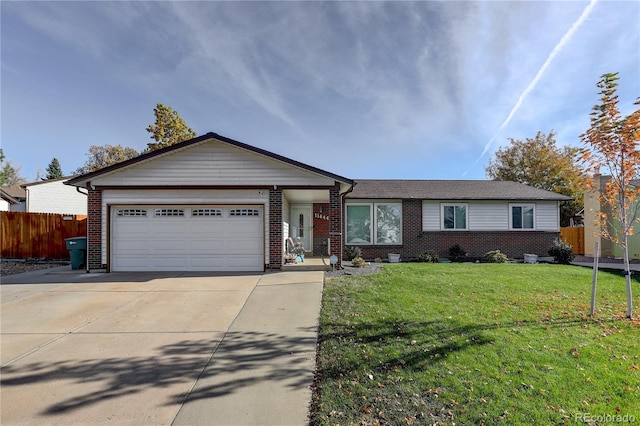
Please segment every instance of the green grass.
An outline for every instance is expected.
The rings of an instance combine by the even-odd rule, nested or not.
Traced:
[[[317,387],[312,405],[311,425],[414,424],[509,424],[544,425],[580,422],[589,415],[632,416],[640,423],[640,323],[625,320],[626,296],[623,276],[611,273],[599,273],[596,318],[588,317],[592,273],[590,269],[571,266],[511,264],[400,264],[386,266],[381,274],[335,278],[326,281],[321,318]],[[634,279],[634,307],[640,311],[640,287]]]

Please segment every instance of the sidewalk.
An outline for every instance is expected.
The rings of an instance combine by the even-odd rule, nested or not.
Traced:
[[[624,270],[624,264],[615,262],[601,262],[601,260],[598,264],[598,269],[600,270],[604,269],[615,270]],[[593,262],[571,262],[572,265],[581,266],[586,267],[593,268]],[[640,264],[635,263],[630,265],[630,271],[640,271]]]

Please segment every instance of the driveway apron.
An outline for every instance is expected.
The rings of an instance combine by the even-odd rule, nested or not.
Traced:
[[[314,364],[315,344],[322,286],[321,273],[277,273],[263,275],[151,274],[122,273],[73,275],[43,275],[30,279],[31,284],[8,284],[21,281],[5,276],[2,283],[1,340],[1,424],[79,424],[159,425],[180,424],[306,424]],[[274,399],[288,407],[280,411]]]

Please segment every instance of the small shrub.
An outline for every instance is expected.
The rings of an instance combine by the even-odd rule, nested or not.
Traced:
[[[382,259],[380,257],[376,257],[374,260],[375,263],[382,263]]]
[[[362,267],[366,266],[366,261],[361,257],[357,257],[353,259],[352,260],[352,265],[355,267]]]
[[[352,260],[358,257],[362,257],[362,250],[360,247],[354,246],[346,246],[344,249],[344,253],[348,260]]]
[[[450,247],[449,252],[450,259],[454,262],[461,262],[466,256],[466,252],[460,245],[456,244],[454,246]]]
[[[499,250],[493,250],[495,251],[490,251],[484,254],[483,261],[486,263],[505,263],[508,261],[508,257],[503,253]]]
[[[422,253],[418,256],[418,261],[422,262],[433,263],[437,263],[439,262],[439,258],[437,252],[434,250],[429,250]]]
[[[551,248],[548,250],[548,254],[554,257],[554,262],[561,264],[570,264],[575,257],[572,251],[572,246],[565,242],[558,239],[555,239],[552,244]]]

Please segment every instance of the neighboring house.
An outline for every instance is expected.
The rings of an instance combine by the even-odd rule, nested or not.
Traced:
[[[3,187],[2,191],[13,199],[16,203],[11,203],[8,210],[15,212],[22,212],[26,211],[26,193],[24,189],[20,187],[16,186],[17,187]]]
[[[387,258],[388,252],[399,253],[404,259],[415,259],[421,252],[434,249],[442,258],[448,256],[450,247],[458,245],[471,257],[482,257],[487,251],[499,249],[511,258],[523,258],[525,253],[545,256],[554,239],[559,238],[559,203],[571,198],[514,182],[498,181],[393,180],[357,180],[353,190],[345,196],[346,214],[345,245],[361,246],[365,258]]]
[[[9,193],[5,191],[5,188],[0,188],[0,211],[10,211],[12,205],[15,205],[19,203],[16,199],[12,197]]]
[[[21,185],[26,194],[26,207],[24,211],[34,213],[48,213],[78,215],[87,215],[87,191],[63,184],[69,177],[35,182]]]
[[[599,191],[586,191],[584,199],[584,229],[585,251],[585,256],[594,256],[595,252],[595,243],[598,242],[600,249],[600,256],[616,258],[623,258],[623,250],[618,245],[603,237],[598,222],[598,217],[601,212],[611,216],[610,207],[600,204]],[[640,259],[640,223],[636,222],[634,226],[634,235],[628,237],[629,259]],[[600,175],[594,177],[602,189],[611,177],[609,176]],[[632,181],[631,183],[636,186],[640,184],[640,181]],[[613,233],[613,228],[610,224],[608,232]],[[637,205],[637,200],[633,205]]]
[[[553,238],[559,237],[559,202],[569,198],[511,182],[467,181],[362,181],[358,182],[213,133],[208,134],[71,179],[64,183],[88,190],[88,268],[112,271],[202,270],[207,271],[261,271],[280,268],[284,263],[288,237],[301,242],[307,251],[324,252],[342,258],[343,244],[361,246],[368,258],[381,257],[392,251],[411,259],[427,249],[447,250],[452,244],[459,244],[472,255],[481,255],[490,250],[500,249],[513,257],[522,257],[524,253],[545,254]]]

